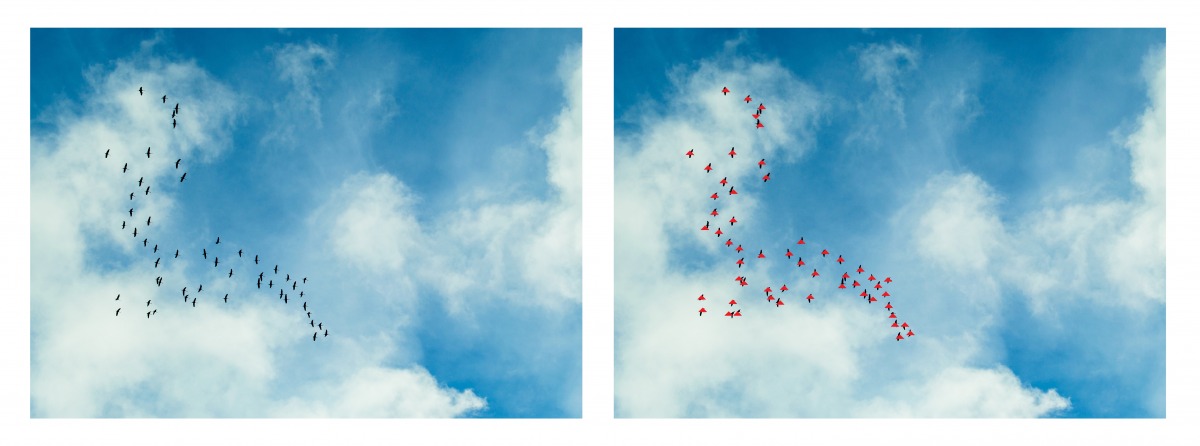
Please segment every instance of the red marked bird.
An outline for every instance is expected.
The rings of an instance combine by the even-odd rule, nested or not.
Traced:
[[[733,158],[736,154],[734,147],[731,147],[731,149],[728,153],[731,158]]]
[[[765,110],[765,106],[761,103],[760,103],[757,109],[760,111]]]
[[[764,293],[769,295],[772,291],[771,286],[770,288],[769,286],[764,289]]]
[[[895,319],[897,318],[894,312],[891,312],[888,318]]]
[[[889,310],[893,309],[893,307],[890,303],[890,301],[885,305],[885,309]]]
[[[840,254],[837,260],[837,262],[840,264],[842,264],[844,261],[843,257]]]
[[[741,268],[744,263],[744,257],[742,258],[740,258],[736,263],[738,266],[738,268]]]
[[[857,288],[861,284],[856,280],[854,280],[852,284],[852,288],[853,287]]]
[[[732,244],[732,240],[728,238],[725,244],[727,246],[731,246]]]
[[[752,117],[756,119],[757,119],[761,116],[757,113],[753,114],[752,113]]]
[[[898,332],[897,336],[896,334],[896,340],[899,341],[903,339],[901,332]]]
[[[770,179],[770,172],[762,177],[764,183]]]
[[[703,169],[707,172],[711,172],[712,168],[711,163],[707,163],[709,164]]]
[[[864,272],[864,270],[861,265],[859,265],[856,271],[860,274]]]
[[[737,304],[736,300],[732,299],[731,300],[729,303],[730,306],[732,306]]]
[[[813,295],[811,293],[805,298],[810,302],[815,299]]]
[[[799,241],[797,243],[798,245],[802,245],[806,244],[803,237],[801,237]]]
[[[884,281],[886,283],[891,283],[892,281],[893,280],[889,278],[891,277],[886,277]]]
[[[911,330],[909,330],[907,334],[908,337],[910,337],[914,335],[913,331]]]
[[[719,197],[718,193],[715,193],[711,195],[711,197],[714,201],[715,200]]]
[[[870,296],[868,300],[868,303],[872,303],[877,301],[877,299],[872,296]]]
[[[868,281],[875,281],[876,279],[873,275],[873,274],[868,277]]]
[[[740,286],[744,287],[749,285],[746,278],[742,278],[739,282]]]
[[[860,294],[861,297],[867,297],[868,295],[867,291],[864,289]]]
[[[793,253],[789,250],[791,249],[787,249],[786,256],[789,260],[793,255]]]
[[[886,291],[883,291],[885,292],[881,295],[884,297],[890,297],[890,293]]]
[[[906,329],[909,328],[909,324],[908,326],[907,322],[905,322],[901,324],[901,327]]]
[[[701,294],[698,298],[698,300],[706,300],[706,296],[705,298],[704,294]]]
[[[761,128],[765,127],[761,123],[760,121],[756,120],[756,128]]]
[[[732,317],[732,311],[727,311],[724,316],[731,317]]]
[[[823,249],[821,253],[823,257],[828,255],[829,253],[828,251]]]
[[[776,306],[778,307],[784,305],[782,299],[778,299],[777,301],[776,299]]]
[[[731,226],[737,222],[736,217],[731,217],[730,222]]]
[[[846,287],[846,286],[843,281],[843,283],[840,283],[838,287],[840,289],[845,289]]]
[[[758,253],[758,258],[765,258],[765,255],[764,255],[762,250],[761,249],[759,255]]]
[[[893,321],[893,323],[890,327],[894,328],[898,328],[899,326],[898,321]]]
[[[723,95],[727,95],[730,91],[727,87],[723,87],[722,90]]]
[[[733,316],[737,317],[741,317],[743,315],[740,313],[740,309],[736,311],[735,311],[733,315]]]
[[[701,316],[708,311],[706,309],[702,307],[699,311],[699,316]]]
[[[784,285],[781,286],[780,291],[783,292],[787,291],[788,289],[788,288],[785,283]]]
[[[711,213],[712,216],[718,216],[718,212],[717,208],[714,208]]]
[[[726,186],[728,182],[727,179],[727,177],[723,177],[723,178],[720,182],[720,183],[722,186]]]
[[[751,96],[749,95],[748,94],[744,100],[747,103],[751,102]]]
[[[716,236],[720,237],[723,233],[719,227],[715,232]]]
[[[772,295],[768,295],[767,298],[768,301],[770,302],[775,300],[775,297]]]
[[[803,262],[802,257],[798,257],[798,261],[797,265],[798,267],[806,265],[805,264],[805,262]]]
[[[693,150],[689,150],[686,152],[686,156],[689,158],[691,158],[695,155],[694,154]]]
[[[758,163],[759,168],[761,169],[766,163],[765,164],[765,159],[760,159],[760,160]]]
[[[878,281],[874,287],[877,290],[882,288],[881,284]]]
[[[739,244],[737,248],[736,249],[737,252],[739,253],[743,251],[743,249],[742,245]]]
[[[727,194],[731,195],[738,194],[734,187],[731,187],[729,193]]]
[[[841,278],[844,284],[844,280],[846,279],[849,279],[850,276],[849,276],[848,272],[844,272],[844,273]]]
[[[819,276],[819,274],[817,270],[815,268],[810,276],[815,277]]]
[[[704,231],[710,230],[709,229],[709,222],[706,221],[706,224],[700,229]]]

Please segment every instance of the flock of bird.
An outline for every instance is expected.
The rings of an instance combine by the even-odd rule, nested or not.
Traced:
[[[257,254],[253,256],[253,265],[263,265],[248,269],[249,256],[242,247],[234,250],[227,241],[224,245],[218,235],[212,244],[203,246],[200,253],[184,252],[179,249],[160,249],[159,245],[150,239],[154,231],[152,215],[146,215],[143,226],[140,214],[135,217],[139,202],[135,200],[140,196],[144,198],[151,193],[151,185],[145,176],[139,176],[135,182],[132,177],[141,169],[149,171],[155,157],[151,147],[147,147],[144,160],[140,161],[140,152],[132,162],[124,162],[120,173],[131,186],[136,184],[136,188],[129,194],[130,206],[128,210],[122,209],[121,229],[131,232],[135,244],[140,243],[148,266],[152,257],[153,269],[166,268],[167,264],[181,258],[195,260],[199,257],[206,266],[210,260],[217,280],[209,283],[209,296],[214,296],[213,301],[228,305],[232,295],[235,300],[240,297],[237,291],[226,293],[227,289],[234,289],[234,276],[254,278],[255,283],[253,291],[274,297],[274,285],[280,286],[277,298],[284,304],[299,308],[305,316],[304,320],[313,330],[312,341],[329,336],[329,331],[323,322],[317,322],[312,316],[313,305],[309,304],[303,288],[308,282],[308,277],[293,276],[285,271],[283,280],[279,280],[279,266],[267,267]],[[147,319],[157,315],[159,309],[167,310],[166,304],[157,292],[151,296],[139,296],[134,305],[147,310],[145,314]],[[198,283],[189,293],[189,283],[168,285],[180,286],[183,307],[199,308],[198,302],[205,287],[203,283]],[[172,129],[178,126],[177,117],[181,110],[177,102],[171,110]],[[122,294],[117,294],[115,316],[119,317],[122,312]],[[154,278],[156,288],[161,289],[166,281],[161,274]],[[180,170],[184,159],[180,158],[173,161],[176,172]],[[179,177],[179,183],[185,182],[188,173],[185,169]],[[141,86],[137,90],[139,96],[145,96],[145,90]],[[111,149],[105,149],[104,158],[110,159]],[[168,95],[161,97],[162,105],[167,103]],[[234,265],[225,273],[222,265]],[[148,297],[143,308],[140,301],[141,297]],[[262,291],[264,283],[271,292]],[[133,296],[125,295],[126,303]],[[266,271],[271,271],[273,276],[266,276]],[[296,305],[291,301],[301,301],[300,305]],[[260,269],[256,275],[251,271]],[[296,298],[290,295],[298,292]],[[222,261],[222,255],[228,260]]]
[[[796,266],[804,271],[794,283],[792,287],[805,287],[822,279],[818,268],[828,270],[844,269],[843,273],[836,276],[840,282],[837,288],[852,296],[861,287],[857,294],[866,304],[873,304],[883,298],[894,297],[885,287],[893,282],[891,277],[880,278],[864,269],[861,264],[852,269],[844,267],[849,263],[841,254],[834,260],[830,257],[832,253],[825,247],[816,253],[816,249],[801,236],[794,247],[785,248],[782,252],[775,249],[760,249],[751,261],[768,259],[768,255],[785,257],[789,263],[795,258]],[[747,249],[741,244],[735,243],[731,234],[718,225],[714,228],[711,220],[720,216],[721,199],[732,200],[738,193],[726,176],[717,181],[722,189],[707,197],[718,205],[709,212],[701,231],[710,231],[715,234],[719,242],[734,253],[731,258],[738,257],[734,264],[740,270],[746,263],[746,257],[741,254]],[[891,328],[900,328],[894,339],[899,341],[915,335],[910,325],[900,320],[891,301],[889,300],[881,307],[889,314],[885,319]],[[791,289],[784,282],[777,290],[768,285],[763,290],[767,304],[779,309],[784,305],[783,294]],[[727,303],[731,307],[723,316],[734,318],[742,316],[741,304],[734,298]],[[757,128],[764,128],[761,120],[767,108],[760,102],[751,115]],[[740,273],[734,280],[743,288],[750,286],[749,279]],[[702,168],[708,176],[720,169],[710,162]],[[739,221],[734,215],[730,215],[728,222],[730,232]],[[731,146],[728,162],[736,162],[737,150]],[[684,153],[688,160],[698,156],[693,148]],[[763,158],[755,162],[761,171],[768,162]],[[809,303],[817,299],[813,292],[802,298]],[[764,183],[771,180],[769,171],[761,177]],[[720,92],[726,97],[731,91],[725,86]],[[747,105],[752,102],[752,97],[748,94],[743,100]],[[698,313],[702,316],[709,311],[702,305]],[[702,293],[696,300],[707,301],[707,297]],[[803,257],[807,255],[814,265],[807,264]],[[804,291],[793,291],[794,295],[804,294]],[[724,156],[717,156],[719,164]],[[807,273],[807,267],[812,267],[811,273]],[[730,188],[722,196],[725,187]]]

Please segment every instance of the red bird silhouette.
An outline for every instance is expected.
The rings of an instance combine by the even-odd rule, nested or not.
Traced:
[[[762,177],[764,183],[770,179],[770,172]]]
[[[840,289],[845,289],[846,287],[844,283],[845,282],[841,283],[840,283],[838,287]]]
[[[761,102],[758,107],[759,112],[760,111],[765,110],[765,107]]]
[[[762,250],[761,249],[759,255],[758,253],[758,258],[765,258],[765,255],[764,255]]]
[[[731,317],[732,317],[732,311],[727,311],[724,316]]]
[[[732,146],[731,149],[728,154],[732,159],[736,154],[736,152],[734,148]]]
[[[738,266],[738,268],[741,268],[744,263],[744,258],[745,257],[741,258],[736,262]]]
[[[761,116],[757,113],[753,114],[752,113],[752,117],[756,119],[757,119]]]
[[[689,158],[691,158],[695,155],[694,154],[693,150],[689,150],[686,152],[686,156]]]
[[[837,260],[837,262],[840,264],[842,264],[844,261],[843,257],[840,254]]]
[[[798,257],[798,261],[797,265],[798,267],[806,265],[805,264],[805,262],[803,262],[802,257]]]
[[[907,334],[908,337],[910,337],[914,335],[913,331],[911,330],[909,330]]]
[[[898,321],[893,321],[893,325],[892,323],[891,327],[896,328],[900,327],[899,326]]]
[[[726,246],[730,246],[732,245],[732,241],[731,239],[727,239],[726,243]]]
[[[751,96],[749,95],[748,94],[744,100],[747,103],[751,102]]]
[[[856,280],[854,280],[852,284],[852,288],[853,287],[857,288],[856,287],[860,286],[860,283]]]
[[[770,294],[772,290],[769,286],[765,288],[764,291],[765,294]]]
[[[900,332],[899,331],[896,337],[896,340],[899,341],[903,339],[903,338]]]
[[[702,307],[699,311],[699,316],[701,316],[708,311],[706,309]]]
[[[765,127],[761,123],[760,121],[756,121],[756,128],[761,128]]]
[[[821,253],[823,257],[828,255],[829,253],[828,251],[823,249]]]
[[[709,222],[706,221],[706,224],[700,229],[704,231],[710,230],[709,229]]]
[[[761,159],[758,163],[758,165],[760,168],[761,169],[766,163],[765,164],[765,159]]]
[[[815,299],[813,295],[811,293],[805,298],[810,302]]]
[[[723,87],[722,91],[723,95],[727,95],[730,91],[727,87]]]
[[[841,278],[843,279],[843,283],[844,281],[844,279],[848,279],[850,277],[848,273],[846,272],[845,271]]]
[[[784,305],[782,299],[778,299],[777,301],[776,299],[776,306],[778,307]]]
[[[867,291],[864,289],[860,294],[861,297],[867,297],[868,295]]]
[[[857,272],[860,274],[864,272],[864,270],[860,264],[857,269]]]
[[[698,300],[706,300],[706,296],[705,298],[704,294],[701,294],[698,298]]]
[[[737,222],[736,217],[731,217],[730,222],[731,226]]]
[[[888,318],[896,319],[897,318],[894,312],[891,312]]]
[[[703,169],[707,172],[711,172],[712,168],[711,163],[707,163],[709,164]]]
[[[884,281],[886,283],[891,283],[892,281],[893,280],[889,278],[891,277],[886,277]]]
[[[877,290],[882,288],[881,284],[878,281],[874,287]]]
[[[716,236],[720,237],[723,233],[719,227],[716,231]]]
[[[885,292],[881,295],[884,297],[890,297],[890,293],[886,291],[883,291]]]
[[[731,300],[729,303],[730,306],[737,304],[736,300],[732,299]]]
[[[885,309],[891,310],[893,308],[889,301],[885,306]]]
[[[715,193],[711,195],[711,197],[714,201],[715,200],[719,197],[718,193]]]
[[[731,187],[731,188],[728,194],[731,195],[738,194],[738,192],[733,188],[735,187]]]
[[[802,245],[806,244],[803,237],[801,237],[797,244]]]
[[[793,253],[789,250],[791,249],[787,249],[786,256],[789,260],[793,255]]]
[[[816,277],[819,276],[818,270],[814,269],[812,275],[812,277]]]
[[[742,245],[739,244],[736,250],[739,254],[743,249]]]
[[[787,291],[788,289],[788,288],[785,283],[784,285],[781,286],[780,291],[783,292]]]
[[[872,296],[870,296],[868,300],[868,303],[876,302],[878,300]]]
[[[736,311],[735,311],[733,315],[733,316],[737,317],[741,317],[740,309]]]
[[[775,300],[775,297],[772,295],[768,295],[767,298],[768,301],[770,302]]]
[[[728,181],[727,182],[727,177],[724,177],[720,182],[721,185],[723,186],[727,185]]]
[[[717,208],[714,208],[711,213],[712,216],[718,216],[718,212]]]
[[[909,324],[908,326],[907,322],[905,322],[901,324],[901,327],[906,329],[909,328]]]
[[[876,280],[873,274],[868,277],[868,281],[874,281]]]

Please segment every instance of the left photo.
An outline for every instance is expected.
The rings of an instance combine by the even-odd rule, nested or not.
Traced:
[[[579,418],[581,413],[581,106],[581,29],[31,29],[30,416],[34,418],[455,418]]]

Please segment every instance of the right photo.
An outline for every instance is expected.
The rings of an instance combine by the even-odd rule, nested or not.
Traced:
[[[615,208],[615,416],[619,418],[1162,418],[1166,417],[1165,29],[619,29],[614,30]]]

